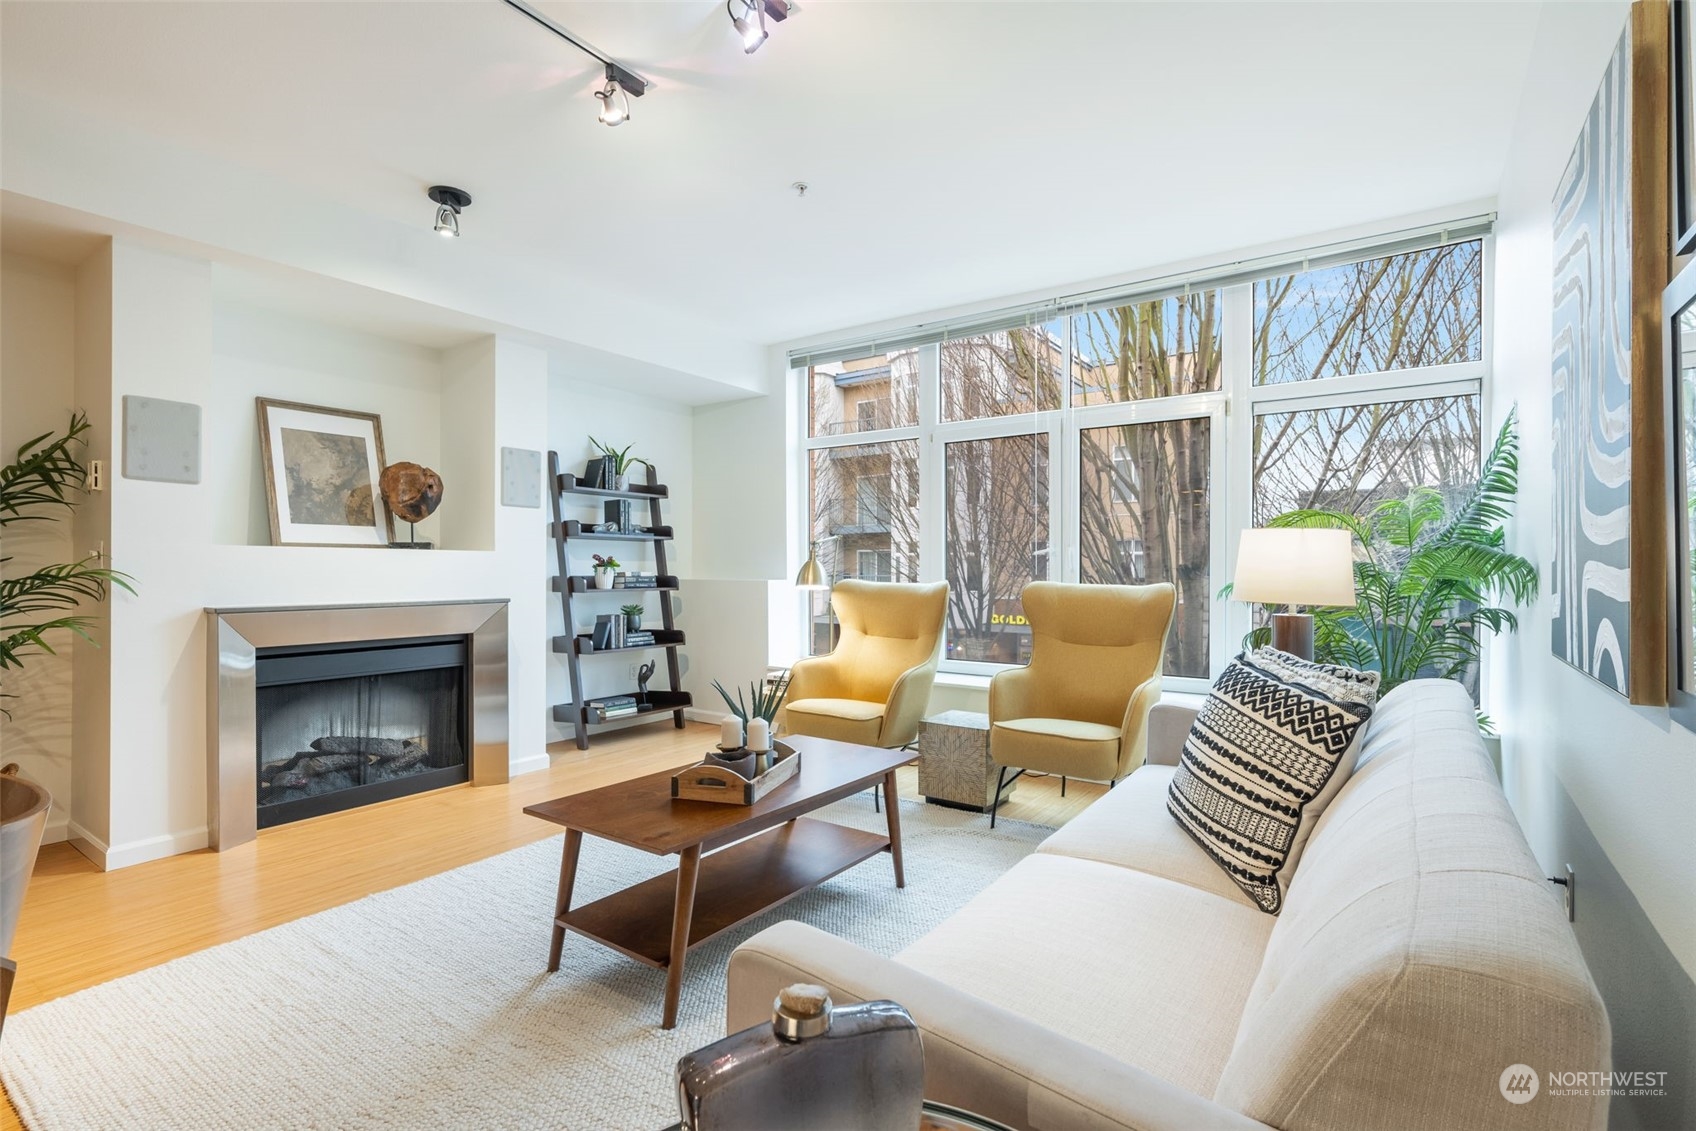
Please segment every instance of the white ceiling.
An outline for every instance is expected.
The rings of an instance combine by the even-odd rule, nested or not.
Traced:
[[[583,280],[623,303],[706,323],[743,342],[770,343],[1494,196],[1541,6],[1533,3],[881,3],[809,0],[754,57],[740,53],[721,2],[540,3],[538,7],[655,82],[627,125],[609,130],[595,122],[596,65],[495,0],[435,3],[41,3],[6,0],[0,73],[6,94],[19,93],[258,172],[385,224],[430,225],[429,183],[455,183],[475,195],[459,242],[524,270]]]

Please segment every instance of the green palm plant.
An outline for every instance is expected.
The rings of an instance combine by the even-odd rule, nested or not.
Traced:
[[[100,566],[100,555],[92,554],[75,562],[42,566],[25,575],[13,576],[9,567],[13,557],[0,557],[0,671],[22,668],[28,657],[55,653],[48,634],[64,629],[94,643],[90,630],[95,618],[78,610],[83,603],[104,600],[110,583],[134,593],[128,575]],[[16,523],[51,520],[76,507],[78,500],[71,492],[84,484],[87,471],[75,455],[90,425],[85,414],[75,413],[65,433],[45,433],[20,445],[14,462],[0,468],[0,530]]]
[[[1381,501],[1364,516],[1330,509],[1298,509],[1275,517],[1268,526],[1348,530],[1357,544],[1354,568],[1358,603],[1352,608],[1314,608],[1316,660],[1381,672],[1381,693],[1416,677],[1462,678],[1479,659],[1482,628],[1498,635],[1518,628],[1514,609],[1532,601],[1540,588],[1537,569],[1530,561],[1505,549],[1504,526],[1517,491],[1518,457],[1516,413],[1510,412],[1481,468],[1477,483],[1452,506],[1432,487],[1416,487],[1403,498]],[[1271,629],[1263,627],[1250,634],[1251,645],[1269,643]]]

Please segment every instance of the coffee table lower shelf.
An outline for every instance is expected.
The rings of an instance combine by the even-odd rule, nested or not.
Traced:
[[[890,847],[890,838],[822,820],[803,817],[700,858],[687,946],[692,949],[742,922],[807,891]],[[673,870],[560,915],[555,925],[585,936],[657,969],[669,967],[678,873]]]

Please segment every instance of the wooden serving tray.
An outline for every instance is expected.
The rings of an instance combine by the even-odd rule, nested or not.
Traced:
[[[781,741],[773,741],[773,752],[777,756],[766,772],[750,780],[728,768],[705,762],[684,769],[674,774],[671,780],[671,795],[673,799],[690,800],[747,806],[753,804],[785,782],[791,780],[799,769],[800,753]]]

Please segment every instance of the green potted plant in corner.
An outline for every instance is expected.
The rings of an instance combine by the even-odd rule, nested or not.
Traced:
[[[595,554],[593,558],[593,575],[595,588],[599,590],[607,590],[613,587],[614,575],[621,565],[614,557]]]
[[[622,491],[629,490],[629,470],[638,463],[648,467],[647,461],[639,457],[630,456],[629,452],[634,445],[627,445],[622,450],[589,437],[591,445],[600,452],[605,462],[607,488]]]
[[[1517,488],[1517,417],[1511,411],[1482,465],[1477,483],[1452,505],[1431,487],[1416,487],[1403,498],[1381,501],[1364,516],[1330,509],[1298,509],[1275,517],[1268,526],[1347,529],[1356,541],[1356,607],[1313,608],[1315,659],[1381,673],[1380,695],[1411,679],[1431,676],[1465,681],[1475,675],[1484,631],[1500,635],[1517,629],[1515,609],[1529,604],[1540,589],[1536,565],[1507,549],[1503,522],[1509,517]],[[1250,645],[1269,643],[1269,627],[1251,632]],[[1480,729],[1493,736],[1493,722],[1480,712]]]
[[[625,619],[627,630],[631,632],[641,631],[644,608],[641,604],[624,604],[620,610]]]
[[[56,653],[48,635],[64,629],[93,643],[94,616],[77,610],[85,603],[104,600],[109,584],[135,592],[127,575],[101,566],[99,555],[93,554],[72,563],[43,565],[21,575],[9,568],[12,557],[0,557],[0,672],[21,669],[29,657]],[[0,531],[16,522],[49,521],[73,509],[79,500],[70,492],[83,488],[87,471],[75,455],[90,427],[85,414],[75,413],[65,433],[46,433],[20,445],[13,463],[0,468]],[[0,768],[0,1026],[14,970],[8,955],[21,906],[48,815],[50,799],[45,789],[18,776],[16,764]],[[0,694],[0,716],[12,717],[4,702],[19,696],[11,692]]]

